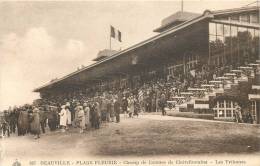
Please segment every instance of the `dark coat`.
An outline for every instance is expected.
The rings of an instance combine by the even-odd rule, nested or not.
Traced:
[[[122,102],[122,107],[123,111],[127,111],[128,103],[127,99],[123,99]]]
[[[45,111],[40,111],[39,114],[40,118],[40,122],[43,123],[45,123],[47,119],[47,112]]]
[[[114,107],[115,114],[120,114],[120,104],[117,100],[116,102],[115,100]]]
[[[40,117],[38,112],[33,112],[30,127],[31,125],[31,133],[34,134],[40,134]]]
[[[21,134],[24,134],[28,131],[29,127],[29,116],[27,111],[21,111],[19,115],[18,122],[18,128],[20,132],[21,130]]]

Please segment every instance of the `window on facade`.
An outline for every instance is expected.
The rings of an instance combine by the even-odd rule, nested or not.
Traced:
[[[231,49],[231,43],[232,45],[231,39],[232,41],[231,32],[231,26],[227,25],[224,25],[224,38],[225,54],[226,60],[228,64],[233,64],[232,59],[232,53],[230,47]]]
[[[151,71],[147,73],[150,75],[155,75],[156,73],[156,71]]]
[[[237,34],[238,32],[238,28],[235,26],[231,26],[231,47],[229,48],[231,52],[232,55],[231,55],[233,59],[237,59],[238,55],[238,45],[239,47],[238,42]],[[228,50],[228,48],[225,49]]]
[[[250,23],[259,23],[259,14],[255,13],[251,14],[250,15]]]
[[[245,34],[247,32],[247,28],[242,27],[238,27],[238,36],[242,34]]]
[[[173,69],[174,71],[173,67],[168,67],[168,73],[169,75],[173,75],[174,73]]]
[[[254,45],[254,50],[256,50],[255,55],[257,58],[258,59],[259,59],[258,55],[259,57],[259,48],[260,50],[259,45],[260,45],[259,42],[260,44],[259,35],[259,30],[255,30],[253,41]]]
[[[231,101],[226,101],[226,108],[231,108]]]
[[[214,110],[214,117],[218,117],[218,110]]]
[[[248,36],[249,34],[248,39],[248,51],[250,55],[250,61],[254,61],[254,59],[257,59],[256,54],[256,50],[255,49],[253,40],[254,36],[254,29],[248,29]]]
[[[250,40],[252,40],[254,36],[254,29],[248,29],[249,37]]]
[[[256,120],[256,102],[255,101],[251,101],[251,111],[250,109],[253,119]]]
[[[224,36],[230,36],[230,26],[228,25],[224,25]]]
[[[231,26],[231,36],[232,36],[236,37],[237,35],[238,28],[235,26]]]
[[[120,82],[120,85],[121,87],[125,87],[127,84],[127,80],[126,79],[122,79]]]
[[[239,15],[233,15],[230,17],[231,21],[239,21]]]
[[[239,27],[238,29],[238,33],[239,47],[239,56],[241,63],[243,62],[247,62],[251,61],[251,57],[252,55],[249,49],[249,44],[251,39],[249,38],[251,38],[250,34],[246,28]]]
[[[242,22],[249,23],[250,21],[250,15],[246,14],[240,16],[240,21]]]
[[[220,56],[218,58],[218,65],[221,66],[223,65],[223,58],[224,57]]]
[[[224,101],[220,101],[219,104],[219,108],[224,108]]]
[[[219,110],[219,117],[225,117],[224,112],[224,110]]]
[[[216,57],[213,61],[215,66],[216,65],[217,67],[218,63],[218,59]]]
[[[226,117],[232,117],[232,110],[226,110]]]
[[[216,56],[217,54],[219,57],[224,55],[224,37],[222,36],[216,36],[215,47],[215,52],[214,52]]]
[[[216,24],[217,28],[217,35],[219,36],[223,36],[224,35],[224,31],[223,33],[224,29],[223,24]]]
[[[259,30],[255,29],[255,31],[254,36],[259,38]]]
[[[216,36],[214,35],[210,35],[209,38],[210,42],[215,42],[216,38]]]
[[[223,101],[218,101],[216,107],[213,108],[214,111],[217,111],[218,115],[217,117],[216,112],[214,112],[215,116],[215,117],[230,118],[234,116],[234,113],[235,109],[232,105],[232,101],[225,100]]]
[[[209,23],[209,34],[212,35],[216,35],[216,24],[214,23]]]
[[[220,47],[223,47],[224,43],[224,37],[222,36],[217,36],[216,40],[220,42],[221,46],[220,44]]]
[[[209,29],[210,34],[209,37],[209,51],[211,57],[212,63],[217,62],[216,64],[220,65],[231,64],[238,66],[243,65],[244,62],[253,62],[258,59],[259,49],[259,30],[241,27],[235,26],[225,25],[213,23],[209,23]]]

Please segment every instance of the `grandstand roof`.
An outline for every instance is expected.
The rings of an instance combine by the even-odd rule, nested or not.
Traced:
[[[61,78],[55,80],[44,85],[33,90],[35,92],[39,92],[47,88],[59,83],[80,73],[85,71],[90,70],[107,62],[113,60],[117,58],[125,55],[129,53],[137,50],[137,49],[146,45],[154,43],[156,41],[163,39],[168,36],[180,31],[183,29],[203,20],[210,18],[212,18],[216,15],[220,15],[232,13],[237,13],[247,11],[254,11],[259,9],[255,6],[253,7],[244,7],[240,8],[223,10],[213,11],[206,10],[203,14],[196,17],[190,20],[188,20],[180,24],[166,30],[161,33],[141,42],[130,47],[126,49],[120,51],[112,55],[100,60],[93,64],[76,71],[69,74]]]

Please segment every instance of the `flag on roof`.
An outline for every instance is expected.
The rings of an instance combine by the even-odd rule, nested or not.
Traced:
[[[110,26],[110,37],[114,38],[120,42],[122,42],[122,35],[121,31],[120,31],[116,29],[112,26]]]

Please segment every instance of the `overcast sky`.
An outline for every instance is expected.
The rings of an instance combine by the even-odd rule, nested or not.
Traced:
[[[121,31],[123,43],[121,44],[114,40],[112,42],[112,49],[126,48],[156,34],[151,31],[160,25],[162,19],[180,10],[181,8],[181,0],[176,1],[158,2],[141,2],[137,1],[127,2],[52,2],[0,2],[0,110],[6,109],[10,105],[19,105],[32,102],[35,99],[39,97],[37,93],[32,92],[33,89],[44,84],[57,77],[59,78],[71,72],[76,70],[78,66],[91,64],[98,51],[109,47],[109,26],[112,25]],[[214,10],[241,7],[252,2],[247,0],[235,1],[208,0],[184,1],[184,10],[192,12],[201,13],[206,9]]]

